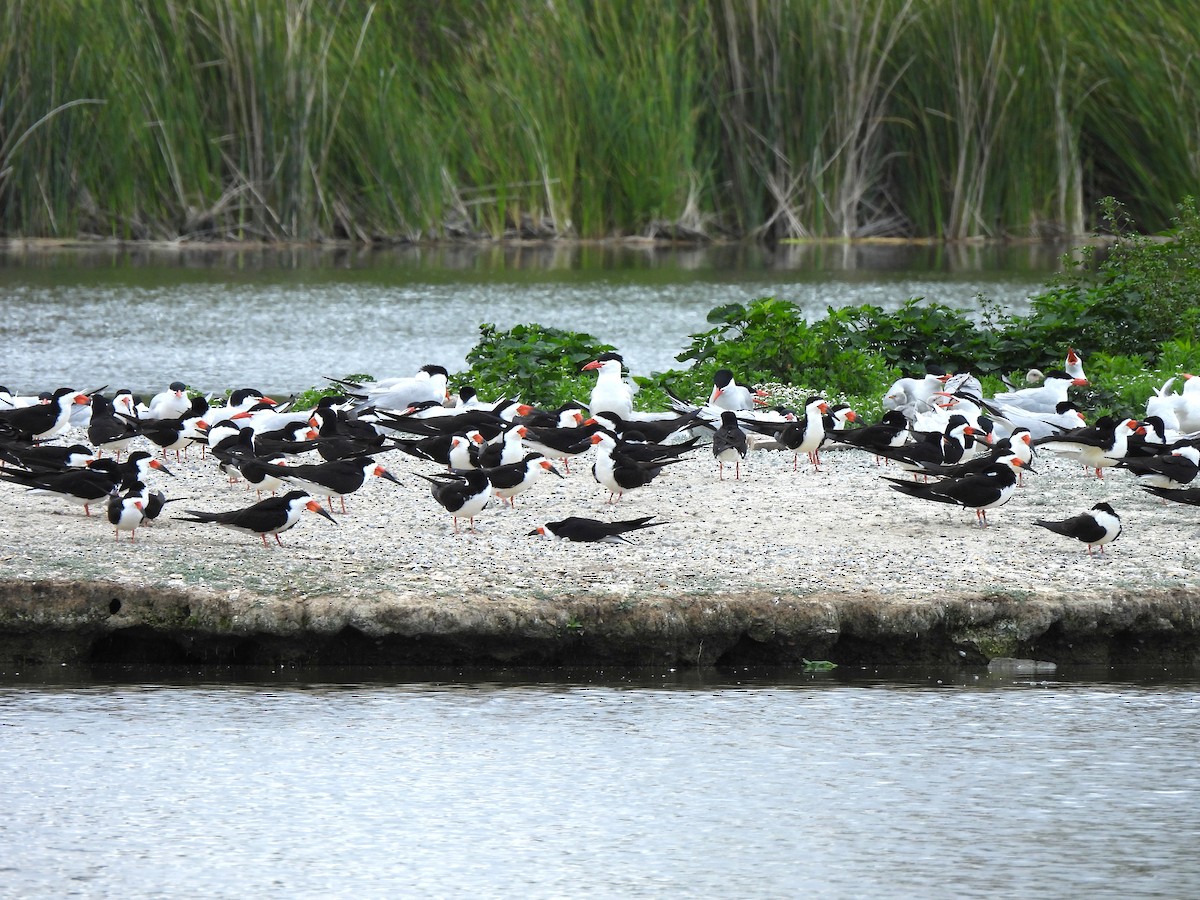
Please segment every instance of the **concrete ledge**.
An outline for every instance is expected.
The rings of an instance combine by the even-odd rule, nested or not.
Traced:
[[[832,593],[799,597],[753,592],[685,598],[480,598],[453,600],[401,594],[368,600],[327,597],[283,600],[237,591],[206,593],[101,582],[0,580],[0,666],[107,663],[282,665],[457,665],[718,667],[723,666],[798,666],[805,660],[830,660],[841,665],[983,665],[997,657],[1028,657],[1064,664],[1153,664],[1200,667],[1200,592],[1191,588],[1087,597],[1063,596],[1012,597],[991,593],[928,599],[906,599]]]

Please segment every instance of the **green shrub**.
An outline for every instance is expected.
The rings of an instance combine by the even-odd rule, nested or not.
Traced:
[[[522,324],[505,331],[498,330],[494,324],[480,324],[480,342],[467,354],[468,370],[455,376],[453,380],[456,386],[469,384],[497,399],[502,396],[545,407],[552,408],[568,401],[586,401],[591,384],[580,378],[581,367],[601,354],[615,349],[611,345],[600,343],[590,335],[534,324]]]

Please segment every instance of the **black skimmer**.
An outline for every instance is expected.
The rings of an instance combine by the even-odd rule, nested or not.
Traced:
[[[369,455],[389,449],[386,436],[365,422],[352,421],[343,415],[331,411],[321,416],[321,422],[315,439],[317,452],[325,461],[330,461],[364,455]]]
[[[1183,489],[1171,489],[1152,486],[1145,486],[1145,490],[1165,500],[1190,505],[1200,506],[1200,487],[1191,487]]]
[[[921,440],[891,449],[875,448],[876,455],[895,461],[905,470],[913,473],[914,479],[931,465],[940,466],[960,462],[966,451],[967,443],[976,432],[961,415],[950,416],[945,431],[940,434],[935,432],[923,435]]]
[[[100,460],[96,465],[57,473],[32,473],[5,471],[0,473],[0,479],[23,486],[31,493],[54,495],[66,501],[84,507],[85,515],[90,516],[90,506],[106,499],[121,482],[120,473],[108,471],[98,465],[105,460]]]
[[[776,438],[783,447],[794,452],[794,471],[798,471],[798,457],[802,452],[807,455],[814,471],[819,471],[819,450],[826,437],[824,418],[829,409],[827,402],[821,397],[811,397],[806,402],[803,417],[784,425],[777,433]]]
[[[134,407],[132,394],[126,392],[117,396],[128,399],[122,401],[123,414],[119,416],[116,398],[111,400],[102,394],[92,395],[92,415],[87,428],[88,441],[100,451],[108,451],[118,457],[141,432],[131,419],[134,415],[133,411]]]
[[[168,498],[162,490],[150,491],[146,490],[144,496],[144,505],[142,510],[144,517],[144,524],[148,525],[159,518],[167,503],[176,502],[192,498]]]
[[[596,457],[592,469],[593,478],[609,491],[608,503],[618,501],[625,493],[646,486],[658,476],[666,465],[681,461],[678,457],[660,459],[655,462],[642,462],[623,452],[612,436],[604,432],[598,432],[591,438],[596,450]]]
[[[459,531],[457,523],[459,518],[468,518],[470,531],[475,532],[473,518],[487,506],[493,495],[493,489],[491,483],[483,470],[473,469],[462,471],[453,471],[430,476],[419,474],[418,476],[431,483],[431,494],[436,502],[452,515],[455,534]]]
[[[1017,429],[1009,437],[1001,439],[986,452],[950,465],[939,465],[929,464],[923,468],[922,472],[931,476],[956,478],[980,473],[1006,456],[1014,455],[1020,458],[1022,465],[1018,471],[1018,484],[1022,483],[1023,471],[1034,471],[1030,467],[1034,457],[1034,453],[1029,432],[1023,429]]]
[[[569,475],[569,460],[580,455],[592,447],[591,437],[601,428],[597,423],[589,425],[581,425],[573,427],[528,427],[524,443],[529,450],[541,453],[546,456],[561,459]]]
[[[873,453],[878,463],[879,458],[878,451],[895,449],[908,443],[911,439],[908,430],[908,420],[900,410],[890,410],[885,412],[879,422],[852,429],[847,429],[837,432],[834,443]]]
[[[295,526],[306,509],[337,524],[331,514],[326,511],[319,502],[303,491],[293,490],[282,496],[267,498],[245,508],[223,512],[210,512],[194,510],[184,510],[191,518],[175,516],[178,520],[220,525],[226,528],[260,536],[265,547],[269,546],[266,535],[273,535],[278,545],[283,546],[279,535]]]
[[[601,413],[592,417],[592,420],[622,438],[627,438],[628,433],[634,433],[638,440],[659,443],[665,442],[674,435],[688,430],[697,426],[710,427],[711,423],[697,411],[660,419],[647,419],[627,420],[613,413]]]
[[[580,542],[631,543],[624,535],[630,532],[660,525],[666,523],[652,521],[652,516],[609,522],[586,518],[571,516],[562,520],[544,523],[528,533],[554,540],[564,540]]]
[[[823,416],[823,423],[826,433],[826,440],[829,441],[836,437],[837,433],[844,431],[852,423],[856,422],[858,417],[856,411],[847,403],[838,403],[828,407],[827,411]]]
[[[735,480],[740,480],[740,462],[745,459],[748,451],[748,442],[746,433],[738,423],[737,412],[730,410],[724,410],[721,415],[721,423],[714,431],[712,441],[712,451],[719,467],[719,479],[723,481],[723,468],[725,463],[733,462],[735,466]]]
[[[48,444],[0,443],[0,459],[32,472],[59,472],[65,469],[81,468],[98,458],[89,447],[79,444],[65,446]]]
[[[713,388],[707,404],[720,410],[743,411],[751,410],[766,402],[767,395],[765,391],[753,389],[737,383],[731,370],[722,368],[714,373]]]
[[[637,388],[625,380],[622,374],[623,358],[615,352],[608,352],[599,356],[582,367],[584,371],[598,371],[597,382],[591,392],[588,406],[592,415],[604,412],[614,413],[625,419],[633,418],[633,398]]]
[[[510,506],[514,506],[513,498],[531,487],[536,479],[544,472],[551,472],[562,479],[562,475],[545,456],[531,452],[518,462],[505,464],[495,467],[486,467],[482,469],[492,486],[494,495],[502,500],[507,500]]]
[[[413,440],[392,438],[388,448],[394,448],[414,457],[440,463],[450,468],[472,469],[478,467],[478,447],[484,443],[484,436],[478,430],[460,434],[440,434]]]
[[[338,497],[341,503],[341,512],[346,513],[345,496],[362,488],[369,477],[374,476],[399,484],[398,479],[370,456],[360,456],[342,460],[337,460],[316,464],[279,467],[271,474],[283,481],[317,496],[325,495],[332,512],[332,497]]]
[[[1177,490],[1189,487],[1200,472],[1200,449],[1193,446],[1185,446],[1157,456],[1137,458],[1125,458],[1116,463],[1117,467],[1124,468],[1133,473],[1141,486]]]
[[[1105,553],[1105,545],[1112,542],[1120,535],[1122,527],[1119,516],[1110,504],[1102,502],[1094,505],[1088,512],[1063,520],[1036,520],[1034,524],[1061,535],[1086,543],[1088,555],[1092,555],[1092,547],[1098,547],[1101,555]]]
[[[1097,478],[1103,478],[1102,468],[1113,466],[1127,455],[1129,438],[1136,433],[1144,433],[1144,429],[1135,419],[1127,419],[1113,426],[1101,420],[1097,424],[1053,437],[1034,441],[1035,445],[1075,459],[1086,468],[1094,468]]]
[[[121,463],[108,459],[96,460],[81,468],[55,472],[35,473],[10,470],[0,471],[0,479],[24,486],[32,493],[55,495],[68,502],[83,506],[86,515],[90,517],[90,505],[107,498],[112,491],[137,482],[145,483],[152,468],[172,476],[169,469],[145,451],[134,451]]]
[[[484,444],[479,449],[477,462],[478,467],[488,469],[520,462],[525,456],[527,451],[523,444],[523,438],[528,434],[528,429],[522,425],[514,425],[504,432],[499,440]]]
[[[114,528],[114,538],[119,542],[120,531],[129,531],[131,543],[135,541],[135,531],[145,520],[146,490],[144,484],[136,481],[123,496],[115,489],[110,495],[107,505],[107,518]]]
[[[143,417],[132,421],[146,438],[159,447],[164,457],[168,451],[174,451],[178,461],[182,451],[203,436],[202,431],[207,430],[208,423],[203,419],[209,408],[207,400],[201,396],[195,396],[190,402],[188,410],[182,415],[170,418],[147,419]]]
[[[11,408],[0,408],[0,437],[10,440],[29,442],[47,440],[60,434],[67,428],[73,404],[87,405],[91,402],[90,397],[72,388],[62,387],[53,392],[49,402]]]
[[[955,479],[948,479],[931,483],[920,483],[886,477],[893,490],[924,500],[961,506],[975,511],[977,521],[983,528],[988,526],[986,511],[1004,504],[1011,498],[1016,486],[1016,470],[1023,465],[1018,457],[1010,456],[991,466],[982,473]]]

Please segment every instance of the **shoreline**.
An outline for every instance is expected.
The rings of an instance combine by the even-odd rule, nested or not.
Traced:
[[[976,527],[973,514],[892,492],[883,477],[900,474],[857,451],[828,451],[820,472],[794,467],[791,452],[752,450],[739,481],[718,478],[710,448],[703,447],[648,486],[610,505],[582,456],[561,479],[546,475],[509,507],[491,507],[476,518],[477,533],[457,533],[417,476],[438,467],[394,452],[378,458],[401,483],[373,479],[336,511],[334,524],[307,513],[279,548],[233,531],[171,518],[175,509],[228,510],[254,502],[255,493],[223,483],[212,461],[193,452],[150,486],[177,500],[157,522],[117,541],[101,509],[89,517],[63,501],[0,484],[0,666],[84,662],[404,665],[661,666],[705,668],[744,665],[800,666],[805,659],[839,663],[984,665],[997,657],[1028,657],[1059,663],[1163,662],[1200,666],[1200,553],[1196,546],[1198,510],[1150,497],[1122,470],[1099,479],[1048,453],[1007,504],[990,512],[988,529]],[[553,542],[527,536],[538,524],[570,515],[615,520],[652,515],[664,524],[638,533],[630,545]],[[1089,557],[1081,544],[1032,526],[1033,520],[1071,515],[1103,499],[1114,504],[1126,529],[1104,556]]]
[[[840,665],[983,667],[995,659],[1034,659],[1062,665],[1158,665],[1189,668],[1200,666],[1200,591],[1185,589],[1082,599],[1062,595],[1023,599],[983,594],[909,600],[832,593],[799,598],[760,593],[628,600],[620,597],[498,600],[486,597],[452,603],[429,597],[401,596],[366,604],[325,597],[291,601],[238,592],[208,593],[110,583],[0,580],[0,667],[111,665],[299,667],[510,666],[553,669],[606,667],[696,669],[766,667],[800,670],[808,660],[830,661]]]

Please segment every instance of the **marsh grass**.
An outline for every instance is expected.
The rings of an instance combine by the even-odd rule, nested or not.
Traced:
[[[1094,199],[1111,194],[1123,201],[1142,230],[1160,229],[1200,177],[1200,19],[1188,5],[1162,0],[1117,6],[1104,0],[810,0],[629,0],[575,4],[522,0],[445,0],[439,3],[293,0],[10,0],[0,8],[0,232],[12,236],[306,240],[412,240],[441,237],[757,236],[766,239],[887,235],[963,238],[1078,234],[1094,224]]]

